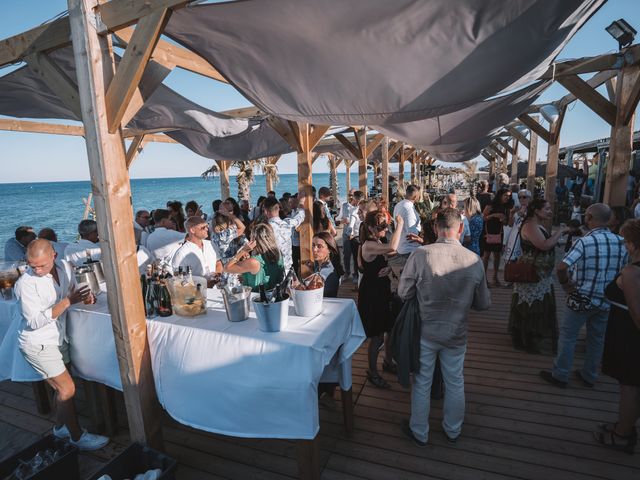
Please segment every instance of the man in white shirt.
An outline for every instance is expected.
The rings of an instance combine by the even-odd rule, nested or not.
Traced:
[[[396,255],[389,258],[388,263],[397,279],[401,276],[402,270],[411,253],[421,246],[420,242],[411,239],[411,235],[419,236],[422,229],[421,224],[421,219],[414,205],[420,195],[420,187],[411,184],[406,187],[405,198],[396,204],[393,213],[393,219],[400,215],[404,221],[402,228],[402,233]]]
[[[149,234],[148,228],[150,221],[150,213],[146,210],[141,210],[136,212],[133,226],[134,226],[134,233],[136,245],[146,245],[146,240]]]
[[[352,213],[357,209],[357,203],[360,199],[356,200],[354,196],[357,190],[355,189],[350,189],[347,201],[342,204],[341,208],[336,220],[343,225],[342,235],[343,257],[345,273],[343,277],[343,281],[351,277],[351,260],[353,257],[353,270],[357,271],[356,259],[352,252],[347,226]]]
[[[185,240],[185,234],[176,231],[175,223],[170,218],[170,212],[165,209],[155,209],[153,215],[155,230],[147,238],[146,248],[150,251],[153,258],[160,261],[169,261],[173,255]]]
[[[293,263],[292,256],[292,243],[291,245],[292,230],[298,227],[304,221],[305,215],[304,209],[306,197],[301,193],[298,194],[299,201],[297,210],[291,212],[291,216],[284,219],[279,218],[280,205],[276,197],[267,197],[263,203],[263,211],[267,221],[273,229],[279,249],[283,257],[285,272],[289,270]]]
[[[187,219],[185,223],[185,228],[187,232],[187,237],[185,242],[181,245],[173,256],[172,265],[175,270],[181,267],[186,270],[187,266],[191,268],[192,274],[203,277],[216,271],[216,267],[217,257],[211,242],[206,240],[209,228],[207,223],[201,216],[192,216]]]
[[[99,261],[101,257],[101,251],[99,243],[97,224],[94,220],[85,219],[80,222],[78,226],[78,232],[81,239],[77,242],[69,244],[65,249],[64,254],[66,260],[76,266],[86,263],[89,255],[93,261]]]
[[[56,254],[50,242],[44,239],[36,239],[27,248],[27,259],[29,267],[16,283],[15,291],[19,304],[22,320],[18,332],[18,340],[19,348],[25,359],[55,391],[56,415],[56,424],[52,433],[59,438],[67,438],[81,450],[96,450],[105,446],[109,440],[105,437],[88,433],[79,426],[73,400],[75,393],[75,386],[68,369],[69,359],[69,348],[66,336],[66,312],[70,306],[87,298],[90,294],[88,288],[77,289],[71,265],[63,261],[56,261]]]

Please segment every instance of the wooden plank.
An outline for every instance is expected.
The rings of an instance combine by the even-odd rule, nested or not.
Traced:
[[[609,157],[607,164],[604,195],[603,201],[612,207],[626,205],[626,184],[632,156],[633,145],[634,115],[640,93],[640,66],[624,67],[618,76],[616,96],[617,102],[617,113],[614,125],[611,131]],[[632,113],[627,119],[628,112]]]
[[[216,160],[219,169],[220,179],[220,183],[221,195],[222,199],[230,198],[230,189],[229,174],[228,170],[231,162],[224,160]]]
[[[78,91],[77,86],[72,79],[49,58],[46,54],[39,52],[34,53],[26,58],[29,68],[39,75],[64,104],[68,108],[75,114],[77,119],[81,119],[81,111]]]
[[[545,142],[549,143],[550,139],[550,133],[536,121],[532,117],[527,114],[518,115],[518,119],[524,123],[531,130],[538,134]]]
[[[350,153],[351,153],[357,158],[359,158],[361,153],[357,147],[341,133],[337,133],[333,135],[338,141],[348,149]]]
[[[68,18],[63,18],[58,20],[42,25],[0,41],[0,66],[16,62],[33,53],[62,47],[70,44],[71,40],[71,33]]]
[[[106,100],[107,120],[110,133],[114,133],[119,127],[129,103],[137,89],[147,64],[164,27],[170,16],[168,9],[158,9],[141,18],[128,44],[114,76],[107,89]]]
[[[389,149],[388,154],[389,159],[393,158],[397,153],[398,151],[404,147],[404,143],[400,141],[396,141]]]
[[[527,189],[533,193],[535,188],[535,179],[537,159],[538,141],[538,134],[534,130],[530,130],[530,144],[528,154],[527,184]],[[537,117],[534,115],[533,119],[537,124]]]
[[[382,166],[381,164],[382,172],[382,200],[387,202],[388,207],[390,205],[389,190],[389,149],[389,138],[385,136],[382,143]]]
[[[560,143],[559,145],[560,133],[567,107],[561,107],[559,113],[559,117],[550,127],[551,136],[548,144],[546,169],[545,176],[545,198],[550,204],[553,211],[555,212],[557,175],[558,169]],[[548,231],[551,231],[553,219],[550,219],[545,225]]]
[[[616,70],[620,68],[620,54],[617,52],[589,57],[585,57],[556,63],[548,68],[548,70],[539,78],[546,79],[558,78],[569,75],[575,75],[593,72],[600,72],[604,70]],[[634,45],[627,50],[625,50],[625,54],[630,56],[630,64],[636,63],[640,55],[640,49],[638,45]]]
[[[524,147],[528,149],[530,148],[529,141],[521,132],[514,127],[512,126],[506,126],[505,129],[510,133],[512,137],[518,140]]]
[[[386,135],[379,133],[374,136],[372,140],[368,141],[366,147],[367,155],[370,156],[381,144]]]
[[[573,94],[594,112],[612,126],[615,124],[616,112],[616,107],[586,82],[576,75],[557,78],[557,81]]]
[[[512,155],[511,169],[511,173],[510,180],[512,184],[518,184],[518,172],[517,174],[518,166],[518,154],[519,142],[515,137],[512,141],[512,148],[514,153]]]
[[[126,152],[125,160],[126,162],[126,167],[128,170],[137,156],[142,150],[144,146],[144,141],[145,135],[139,135],[134,137]]]
[[[192,0],[110,0],[109,2],[103,3],[98,7],[98,13],[101,23],[98,27],[98,33],[103,34],[109,32],[113,32],[137,22],[137,20],[155,13],[159,10],[170,9],[175,10],[185,6]]]
[[[338,161],[335,155],[331,154],[328,154],[329,163],[330,171],[330,178],[333,178],[337,179],[337,173]],[[331,192],[333,201],[335,205],[339,205],[338,198],[338,184],[337,180],[331,183]]]
[[[359,189],[365,194],[365,198],[368,198],[368,193],[367,162],[368,154],[366,135],[366,127],[356,131],[355,134],[356,141],[359,147],[358,164]]]
[[[612,79],[616,80],[615,79],[617,75],[617,70],[608,70],[597,73],[586,82],[591,88],[596,88]],[[577,100],[577,98],[573,93],[569,93],[556,102],[560,106],[567,105]],[[540,105],[530,107],[530,111],[535,111],[537,114],[539,111]],[[613,102],[611,98],[609,99]]]
[[[320,141],[326,133],[330,127],[330,126],[315,125],[311,125],[311,129],[309,137],[309,144],[311,149],[315,148],[315,147]]]
[[[610,102],[614,103],[615,105],[616,101],[615,93],[616,91],[616,85],[617,81],[616,77],[611,77],[613,78],[610,78],[605,82],[607,94]]]
[[[313,273],[307,262],[313,259],[311,246],[313,234],[312,182],[312,155],[310,143],[310,126],[306,123],[297,123],[296,127],[298,134],[298,138],[301,148],[298,152],[297,160],[298,172],[298,190],[306,197],[304,206],[305,214],[305,219],[298,229],[300,237],[301,274],[305,277]]]
[[[267,122],[294,150],[298,151],[299,147],[298,143],[292,130],[287,122],[279,118],[270,116],[267,118]]]
[[[498,137],[494,140],[498,143],[503,147],[505,148],[506,152],[507,152],[513,155],[517,153],[515,151],[513,148],[505,139]]]
[[[69,0],[69,15],[86,138],[87,150],[99,230],[109,309],[111,317],[130,431],[132,439],[162,449],[162,437],[159,419],[160,409],[157,401],[147,339],[146,322],[138,274],[135,241],[132,228],[133,218],[130,201],[131,195],[130,184],[125,161],[124,143],[120,133],[110,134],[106,122],[106,88],[113,76],[114,62],[109,38],[100,37],[92,26],[93,10],[96,6],[96,0]]]
[[[345,181],[347,193],[351,190],[351,184],[350,169],[352,164],[352,160],[344,158],[345,167],[345,171],[346,177]]]
[[[159,39],[151,56],[151,59],[169,68],[179,67],[183,69],[224,83],[228,82],[219,71],[209,64],[208,61],[191,51],[162,39]],[[134,31],[134,27],[127,27],[117,31],[115,36],[123,41],[126,46],[131,39]],[[258,110],[254,106],[251,110]]]
[[[398,162],[399,164],[398,185],[404,188],[404,171],[405,153],[405,149],[403,148],[401,149],[400,149],[398,154],[399,156]]]
[[[312,440],[297,440],[296,442],[298,450],[298,464],[299,478],[303,480],[320,480],[320,470],[318,446],[318,442],[317,437]]]

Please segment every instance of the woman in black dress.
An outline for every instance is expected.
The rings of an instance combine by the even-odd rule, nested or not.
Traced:
[[[493,253],[493,265],[494,269],[493,276],[493,284],[497,286],[502,286],[498,279],[498,274],[503,243],[504,226],[507,224],[510,211],[513,206],[512,194],[508,188],[501,188],[496,194],[491,204],[486,207],[483,211],[483,215],[485,223],[485,231],[483,237],[483,262],[486,273],[488,268],[489,258]]]
[[[369,369],[367,373],[368,378],[371,383],[380,388],[389,388],[390,386],[379,374],[377,368],[378,351],[383,342],[385,332],[389,332],[393,324],[391,305],[390,269],[387,264],[387,256],[395,254],[399,243],[403,225],[403,220],[401,216],[396,217],[395,231],[389,243],[383,243],[388,227],[387,218],[384,212],[378,211],[373,211],[366,214],[365,218],[360,230],[360,236],[361,244],[358,255],[358,263],[362,276],[359,287],[358,310],[362,320],[367,337],[370,341],[368,348],[368,361]],[[391,364],[391,356],[385,348],[385,361],[387,365]]]
[[[598,431],[594,432],[594,438],[600,443],[610,448],[633,454],[637,440],[637,433],[635,425],[640,416],[640,297],[637,292],[640,284],[640,219],[626,221],[620,230],[631,261],[605,289],[605,294],[611,305],[606,331],[602,365],[602,371],[620,382],[620,394],[618,419],[616,423],[600,425]]]

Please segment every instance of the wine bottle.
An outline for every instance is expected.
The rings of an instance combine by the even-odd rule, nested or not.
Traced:
[[[266,294],[266,290],[263,283],[259,287],[260,302],[264,303],[268,303],[268,299]]]
[[[279,302],[282,301],[281,288],[282,283],[281,283],[275,286],[274,292],[271,298],[271,303]]]
[[[281,295],[286,294],[290,288],[290,286],[295,276],[295,271],[293,266],[291,266],[286,276],[281,284]]]
[[[150,276],[147,280],[146,285],[145,299],[144,303],[145,307],[145,314],[147,318],[153,318],[157,316],[157,285]]]
[[[166,282],[163,280],[159,282],[159,291],[158,312],[159,317],[167,317],[173,314],[172,308],[171,299]]]

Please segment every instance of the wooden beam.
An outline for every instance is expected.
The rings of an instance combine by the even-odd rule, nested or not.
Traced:
[[[209,64],[208,61],[191,51],[159,38],[151,56],[151,59],[169,68],[179,67],[183,69],[224,83],[228,82],[219,71]],[[133,27],[128,27],[118,30],[115,34],[125,45],[129,43],[135,30]]]
[[[350,153],[351,153],[357,158],[359,158],[361,153],[360,152],[358,148],[352,144],[350,140],[347,139],[344,135],[340,133],[335,133],[334,136],[340,143],[348,149]]]
[[[368,153],[367,148],[366,127],[363,127],[362,129],[355,131],[355,138],[359,148],[358,174],[359,180],[359,189],[365,194],[365,198],[368,198],[368,186],[367,163]]]
[[[352,162],[350,159],[344,159],[346,178],[345,183],[347,192],[351,191],[351,185],[350,170]]]
[[[399,173],[398,177],[399,177],[398,181],[400,186],[404,189],[404,171],[405,153],[405,149],[403,148],[398,152],[399,158]]]
[[[139,277],[133,228],[130,185],[125,159],[124,143],[120,133],[110,134],[106,122],[106,87],[113,77],[114,63],[110,40],[98,35],[93,24],[96,0],[68,0],[69,13],[83,121],[85,128],[88,158],[98,225],[108,300],[131,438],[156,448],[162,448],[161,411],[157,400],[147,337],[146,322]]]
[[[221,198],[224,199],[231,197],[230,189],[229,172],[229,167],[231,162],[224,160],[216,160],[219,170],[220,178],[220,182]]]
[[[317,152],[313,152],[312,157],[312,164],[315,163],[318,158],[322,155],[324,155],[324,154]]]
[[[16,62],[22,59],[26,56],[39,51],[44,51],[62,47],[71,43],[71,35],[69,19],[65,17],[56,21],[45,24],[0,41],[0,66]]]
[[[494,161],[494,157],[489,154],[488,151],[484,150],[482,152],[481,150],[481,155],[488,161],[490,162]]]
[[[393,146],[389,148],[388,153],[388,155],[389,159],[393,158],[400,149],[404,147],[404,143],[400,141],[395,141],[397,142],[394,142]]]
[[[638,99],[638,86],[640,82],[640,66],[624,67],[618,75],[616,92],[617,108],[616,120],[611,132],[610,138],[609,157],[607,163],[604,196],[603,201],[611,207],[626,205],[626,194],[628,173],[630,169],[633,146],[634,114]],[[629,110],[632,114],[627,118]]]
[[[126,164],[126,168],[129,169],[138,154],[142,149],[144,145],[144,139],[145,135],[141,135],[134,137],[126,152],[125,158]]]
[[[130,40],[116,71],[115,75],[108,87],[106,98],[107,116],[110,133],[114,133],[119,127],[125,112],[139,84],[146,66],[165,25],[171,15],[167,9],[158,9],[141,18]]]
[[[309,144],[311,149],[315,148],[316,146],[324,136],[328,130],[329,130],[330,126],[318,125],[311,125],[310,127],[311,129],[309,137]]]
[[[612,79],[615,79],[617,75],[617,71],[613,70],[607,70],[596,74],[592,77],[586,82],[589,86],[593,88],[597,88]],[[577,98],[573,93],[569,93],[563,97],[555,103],[559,106],[564,106],[569,104],[577,100]],[[538,113],[541,105],[530,107],[531,108],[536,107],[536,113]]]
[[[519,144],[518,140],[514,138],[512,141],[512,148],[514,153],[512,153],[511,173],[510,180],[512,184],[518,184],[518,152]]]
[[[385,135],[382,141],[382,152],[381,150],[382,158],[382,163],[381,167],[382,171],[382,200],[387,202],[387,206],[391,205],[390,204],[389,191],[389,160],[390,156],[389,143],[389,138]]]
[[[267,119],[268,124],[295,150],[298,151],[299,147],[298,142],[291,128],[287,122],[282,119],[273,116],[269,116]]]
[[[526,137],[525,135],[524,135],[514,127],[512,126],[505,126],[506,130],[510,133],[513,138],[518,140],[518,142],[528,149],[530,148],[529,141]]]
[[[559,147],[560,133],[567,107],[560,107],[558,119],[550,125],[550,142],[548,142],[547,161],[545,176],[545,198],[551,205],[553,211],[555,212],[557,175],[559,159]],[[552,221],[550,220],[545,225],[548,231],[551,229]]]
[[[517,117],[523,123],[532,131],[533,131],[546,142],[549,143],[551,139],[550,136],[550,132],[545,129],[539,122],[534,120],[530,115],[526,114],[522,114]]]
[[[495,140],[503,147],[507,150],[505,151],[513,155],[516,153],[513,149],[513,148],[505,139],[498,137]]]
[[[615,125],[616,107],[586,82],[576,75],[558,78],[557,81],[580,100],[593,111],[611,125]]]
[[[530,135],[530,145],[528,153],[528,159],[527,182],[527,189],[533,193],[535,188],[535,179],[537,160],[538,139],[538,135],[535,131],[531,130]],[[533,120],[537,122],[537,117],[533,117]]]
[[[103,34],[110,32],[114,32],[120,29],[135,23],[140,19],[155,13],[160,10],[169,9],[177,9],[185,6],[193,0],[112,0],[99,6],[98,12],[101,25],[98,25],[98,33]]]
[[[615,94],[616,88],[616,77],[612,77],[605,82],[608,98],[609,96],[609,101],[615,104],[616,102]]]
[[[587,57],[559,62],[551,66],[539,79],[556,79],[570,75],[575,75],[608,70],[617,70],[629,60],[633,65],[640,57],[640,46],[634,45],[624,52],[619,52]]]
[[[331,192],[334,203],[336,206],[338,203],[338,190],[337,173],[338,161],[335,155],[331,154],[328,154],[329,163],[330,171],[330,178],[332,179],[331,184]]]
[[[378,147],[382,142],[386,135],[379,133],[374,136],[372,140],[368,141],[366,146],[367,156],[369,157]]]
[[[304,205],[305,215],[304,221],[300,226],[298,230],[300,235],[300,269],[303,278],[313,273],[312,269],[307,262],[313,260],[311,246],[313,234],[312,183],[312,148],[310,144],[310,125],[306,123],[297,123],[295,126],[300,146],[297,157],[298,175],[298,188],[302,195],[306,196]]]
[[[496,169],[496,160],[494,157],[493,159],[489,161],[489,177],[495,175]],[[490,186],[489,184],[489,188],[492,188],[491,184]]]
[[[73,112],[78,120],[81,118],[81,112],[79,96],[77,86],[74,81],[45,54],[40,52],[36,52],[26,58],[29,68],[39,75],[64,104],[68,108]]]

